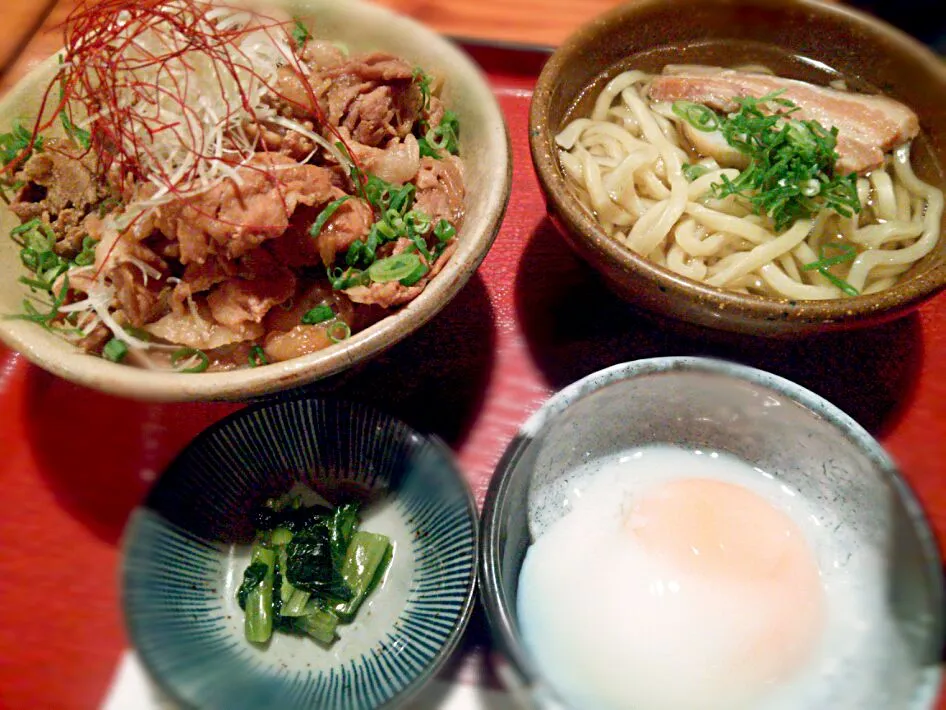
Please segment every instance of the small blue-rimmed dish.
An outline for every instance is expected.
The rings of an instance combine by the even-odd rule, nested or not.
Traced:
[[[472,612],[478,545],[475,502],[447,447],[437,439],[420,435],[401,422],[360,405],[319,399],[298,399],[241,410],[200,434],[173,462],[132,517],[126,532],[123,568],[124,610],[130,636],[151,676],[177,701],[187,706],[217,710],[318,708],[322,710],[362,710],[399,704],[421,688],[456,647]],[[352,624],[339,628],[339,639],[328,649],[307,638],[276,634],[265,648],[252,646],[244,637],[244,615],[236,599],[253,534],[251,514],[264,500],[284,493],[300,483],[333,503],[363,499],[361,529],[388,535],[395,551],[383,584],[368,598]]]
[[[480,587],[486,612],[499,652],[499,673],[527,708],[535,710],[585,710],[586,705],[576,705],[556,673],[544,667],[523,632],[518,601],[521,572],[528,549],[543,533],[543,527],[568,515],[568,502],[542,495],[578,468],[639,447],[666,445],[737,457],[811,502],[813,521],[832,520],[825,534],[846,552],[868,549],[883,582],[871,588],[882,614],[862,616],[857,623],[865,628],[884,623],[896,644],[867,644],[867,653],[842,655],[831,671],[812,683],[819,698],[830,697],[831,701],[790,707],[927,710],[933,707],[942,676],[940,655],[946,635],[942,561],[931,527],[904,478],[879,443],[855,421],[821,397],[778,376],[733,363],[696,357],[663,357],[620,364],[588,376],[557,393],[524,424],[496,468],[483,509]],[[848,591],[877,582],[877,577],[852,571],[845,581]],[[640,610],[631,605],[625,610],[632,624]],[[621,665],[620,672],[631,679],[636,669]]]

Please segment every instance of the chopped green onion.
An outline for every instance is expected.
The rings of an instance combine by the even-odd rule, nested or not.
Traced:
[[[308,30],[302,21],[298,18],[294,18],[294,25],[291,34],[292,37],[300,49],[303,48],[306,42],[311,36]]]
[[[28,247],[24,247],[20,252],[21,261],[26,268],[34,272],[39,268],[39,256],[36,251]]]
[[[689,101],[680,100],[673,102],[671,109],[673,113],[685,121],[697,130],[704,132],[713,132],[719,128],[719,118],[715,112],[706,106]]]
[[[98,206],[97,211],[99,218],[104,218],[108,213],[121,205],[121,200],[113,196],[105,198]]]
[[[843,175],[834,174],[838,155],[836,148],[838,131],[836,127],[829,129],[812,120],[798,121],[787,117],[799,110],[793,102],[778,97],[780,92],[774,92],[760,98],[745,97],[735,99],[740,110],[725,117],[717,116],[715,120],[727,143],[748,157],[749,165],[733,180],[722,174],[719,181],[711,186],[711,195],[718,200],[734,195],[745,199],[756,214],[767,215],[772,221],[776,231],[780,232],[798,220],[810,217],[822,210],[829,209],[847,218],[862,209],[857,194],[855,174]],[[774,111],[767,104],[786,108]]]
[[[32,138],[32,132],[25,128],[20,123],[15,123],[10,133],[0,134],[0,163],[6,165],[19,158],[30,145]],[[33,150],[39,152],[43,147],[43,137],[38,135],[33,145]],[[24,161],[30,157],[31,153],[21,156]]]
[[[210,359],[208,355],[201,350],[189,347],[185,347],[175,351],[171,356],[171,366],[176,369],[178,365],[191,359],[197,357],[198,363],[178,371],[182,373],[199,373],[205,371],[209,367]]]
[[[440,153],[431,146],[426,137],[422,137],[417,140],[420,157],[430,157],[440,160]]]
[[[334,318],[335,314],[331,306],[323,304],[313,308],[304,314],[302,318],[302,323],[308,325],[315,325]]]
[[[347,268],[335,267],[329,270],[329,280],[334,290],[342,290],[361,285],[384,278],[385,270],[392,265],[385,259],[377,262],[377,251],[382,245],[402,239],[408,239],[413,244],[407,249],[419,251],[429,262],[432,256],[425,240],[425,235],[431,231],[432,219],[427,213],[413,208],[416,186],[410,183],[399,185],[392,184],[374,175],[367,174],[361,187],[364,198],[371,206],[379,218],[371,226],[365,240],[355,240],[347,249],[344,257]],[[404,272],[403,278],[407,278],[409,283],[415,283],[428,271],[422,262],[413,261],[417,255],[409,258],[411,269]],[[322,227],[318,222],[313,227],[313,234]],[[375,266],[383,261],[388,266]],[[399,280],[399,278],[388,278],[385,280]]]
[[[330,340],[336,343],[348,339],[351,335],[351,330],[349,325],[343,321],[337,321],[329,325],[326,330],[326,333]]]
[[[456,236],[456,228],[445,219],[441,219],[434,228],[434,236],[441,242],[446,242]]]
[[[803,265],[802,269],[806,271],[817,270],[821,270],[835,265],[852,261],[857,258],[857,250],[853,245],[845,244],[827,244],[820,247],[820,260]],[[828,248],[834,249],[842,252],[834,257],[829,257],[825,254]]]
[[[708,173],[710,169],[705,166],[700,164],[684,164],[682,167],[682,171],[685,178],[691,182]]]
[[[854,260],[857,256],[857,250],[853,245],[843,244],[824,244],[820,250],[820,260],[801,266],[804,271],[816,270],[844,293],[849,296],[859,296],[859,291],[846,281],[831,273],[829,267]],[[834,257],[827,257],[828,248],[842,252]]]
[[[95,260],[95,249],[98,242],[89,236],[83,238],[82,249],[78,255],[74,258],[74,264],[78,266],[88,266],[94,264]]]
[[[258,345],[256,345],[251,348],[249,355],[249,363],[251,367],[257,367],[269,364],[269,362],[262,347]]]
[[[59,84],[59,98],[63,106],[59,114],[60,119],[66,134],[74,143],[87,150],[91,147],[91,136],[89,131],[75,126],[68,115],[65,103],[65,85],[64,78],[61,78]],[[58,55],[58,64],[63,65],[63,54]]]
[[[421,120],[425,126],[427,122],[426,116],[429,111],[431,95],[431,79],[422,68],[418,66],[413,69],[412,76],[412,81],[418,86],[421,96],[421,113],[426,114]]]
[[[60,119],[66,134],[68,135],[73,142],[84,149],[89,150],[91,143],[91,135],[88,130],[75,126],[72,122],[67,113],[65,106],[60,113]]]
[[[327,271],[328,278],[334,290],[344,290],[356,286],[365,285],[370,281],[367,272],[356,269],[344,269],[336,267]]]
[[[402,253],[375,262],[367,271],[372,281],[379,283],[383,283],[410,278],[420,269],[427,269],[420,259],[416,254]]]
[[[404,222],[409,232],[416,234],[425,234],[430,231],[432,221],[430,216],[423,211],[415,210],[411,210],[404,215]]]
[[[317,217],[310,230],[310,236],[317,237],[321,232],[325,225],[343,203],[350,199],[351,195],[346,195],[328,204],[320,213]]]
[[[445,150],[450,153],[454,154],[458,154],[459,128],[459,120],[455,113],[446,109],[439,125],[429,130],[425,136],[426,140],[431,147],[437,150]]]
[[[396,190],[390,191],[389,210],[393,210],[399,214],[404,214],[410,207],[413,203],[416,189],[413,184],[408,183]]]
[[[11,236],[17,236],[31,231],[40,228],[42,221],[38,218],[34,218],[13,228],[9,231]]]
[[[399,280],[399,283],[404,286],[412,286],[414,285],[429,272],[428,266],[422,262],[419,267],[410,275]]]
[[[23,306],[25,313],[9,316],[11,319],[20,320],[24,320],[36,323],[48,329],[51,323],[59,316],[59,309],[64,303],[69,291],[69,278],[67,273],[64,277],[63,284],[58,294],[55,294],[50,288],[50,293],[54,296],[49,313],[42,313],[27,299],[23,299]]]
[[[384,212],[390,204],[391,192],[394,189],[393,185],[374,175],[369,174],[364,185],[366,200],[373,206]]]
[[[102,353],[104,358],[113,362],[118,363],[122,361],[128,352],[128,348],[125,342],[113,337],[104,347]]]
[[[859,296],[859,291],[846,281],[836,276],[829,271],[825,269],[819,271],[834,285],[844,293],[849,296]]]

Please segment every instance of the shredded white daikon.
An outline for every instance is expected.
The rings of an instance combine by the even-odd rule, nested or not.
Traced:
[[[246,124],[269,123],[300,132],[333,155],[342,165],[348,162],[331,142],[296,122],[281,117],[265,98],[281,67],[289,66],[305,72],[293,51],[285,27],[235,7],[169,0],[166,7],[184,16],[180,25],[193,28],[186,32],[166,22],[143,22],[124,13],[116,45],[118,72],[114,83],[119,107],[132,109],[135,120],[125,126],[129,134],[121,136],[118,156],[133,156],[144,177],[154,188],[151,194],[137,200],[138,207],[156,207],[178,197],[202,193],[225,179],[239,179],[239,172],[257,149],[259,135],[245,131]],[[194,38],[194,34],[213,38],[236,30],[235,38],[208,52]],[[108,109],[103,109],[90,119],[106,117]]]
[[[98,120],[122,123],[114,153],[120,167],[130,165],[150,188],[138,190],[122,212],[106,216],[102,239],[96,247],[95,275],[84,299],[59,308],[63,315],[77,314],[80,334],[88,335],[101,323],[132,350],[162,349],[177,350],[178,346],[149,342],[136,337],[120,325],[114,312],[115,290],[106,275],[119,262],[129,262],[141,272],[145,286],[149,279],[161,279],[161,273],[144,261],[113,250],[116,241],[147,212],[173,200],[205,192],[227,179],[241,183],[240,171],[259,148],[260,132],[246,130],[251,125],[273,125],[302,134],[344,166],[350,161],[325,137],[297,122],[279,115],[267,97],[280,69],[288,66],[301,73],[308,71],[295,54],[285,24],[241,9],[237,4],[167,0],[163,8],[179,20],[173,24],[148,13],[121,12],[110,26],[108,66],[116,70],[108,74],[110,102],[104,102],[79,125],[88,128]],[[72,50],[89,46],[87,38],[79,38]],[[83,70],[67,59],[62,67]],[[232,39],[221,41],[225,33],[233,33]],[[180,281],[170,276],[168,285]]]

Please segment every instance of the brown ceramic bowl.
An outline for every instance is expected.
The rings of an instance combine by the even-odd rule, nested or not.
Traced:
[[[892,288],[875,294],[827,301],[793,301],[732,293],[682,277],[656,265],[609,238],[567,187],[558,159],[553,137],[573,117],[585,114],[604,82],[629,66],[657,72],[666,63],[701,63],[728,66],[763,62],[784,75],[823,84],[841,74],[856,89],[881,91],[911,106],[920,117],[922,132],[914,148],[914,166],[921,178],[946,189],[942,166],[946,166],[946,65],[929,50],[901,32],[873,18],[838,5],[808,0],[638,0],[610,11],[578,30],[553,54],[540,75],[531,107],[530,140],[533,160],[548,202],[549,212],[573,248],[599,272],[617,295],[650,311],[706,327],[749,334],[788,337],[875,324],[901,316],[946,287],[946,238]]]
[[[445,101],[458,115],[461,124],[460,151],[466,164],[466,216],[458,235],[459,247],[450,260],[419,297],[397,312],[337,345],[301,358],[256,368],[217,373],[183,374],[141,370],[87,355],[59,337],[32,323],[0,317],[0,340],[41,367],[68,380],[116,394],[154,400],[242,399],[260,396],[334,375],[369,359],[412,333],[433,317],[461,290],[480,264],[497,235],[509,196],[511,173],[507,131],[503,116],[483,74],[467,55],[450,42],[417,23],[381,7],[352,0],[340,3],[333,0],[289,0],[299,16],[311,18],[314,35],[344,43],[354,51],[384,51],[402,56],[445,79]],[[6,236],[18,220],[0,205],[0,314],[19,313],[28,290],[16,280],[23,272],[16,245]],[[57,67],[54,56],[31,73],[0,101],[0,131],[7,131],[15,119],[35,116],[41,94]]]

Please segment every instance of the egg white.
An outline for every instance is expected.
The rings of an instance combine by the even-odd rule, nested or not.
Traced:
[[[860,542],[855,531],[843,528],[837,511],[809,500],[774,476],[727,454],[653,445],[584,466],[535,492],[530,518],[535,542],[528,550],[519,581],[518,618],[526,647],[559,693],[577,710],[782,710],[826,707],[855,710],[890,708],[890,697],[904,697],[890,679],[912,683],[910,672],[890,672],[890,658],[907,658],[906,653],[890,654],[891,647],[904,646],[887,611],[882,553]],[[652,585],[673,584],[675,579],[621,530],[628,504],[668,482],[686,478],[708,479],[741,486],[788,515],[802,533],[818,571],[824,596],[824,617],[804,666],[776,683],[763,683],[750,666],[725,673],[713,673],[713,659],[726,657],[742,637],[753,635],[751,604],[767,604],[718,583],[689,587],[682,603],[675,589],[654,589]],[[762,653],[779,654],[777,643]]]

